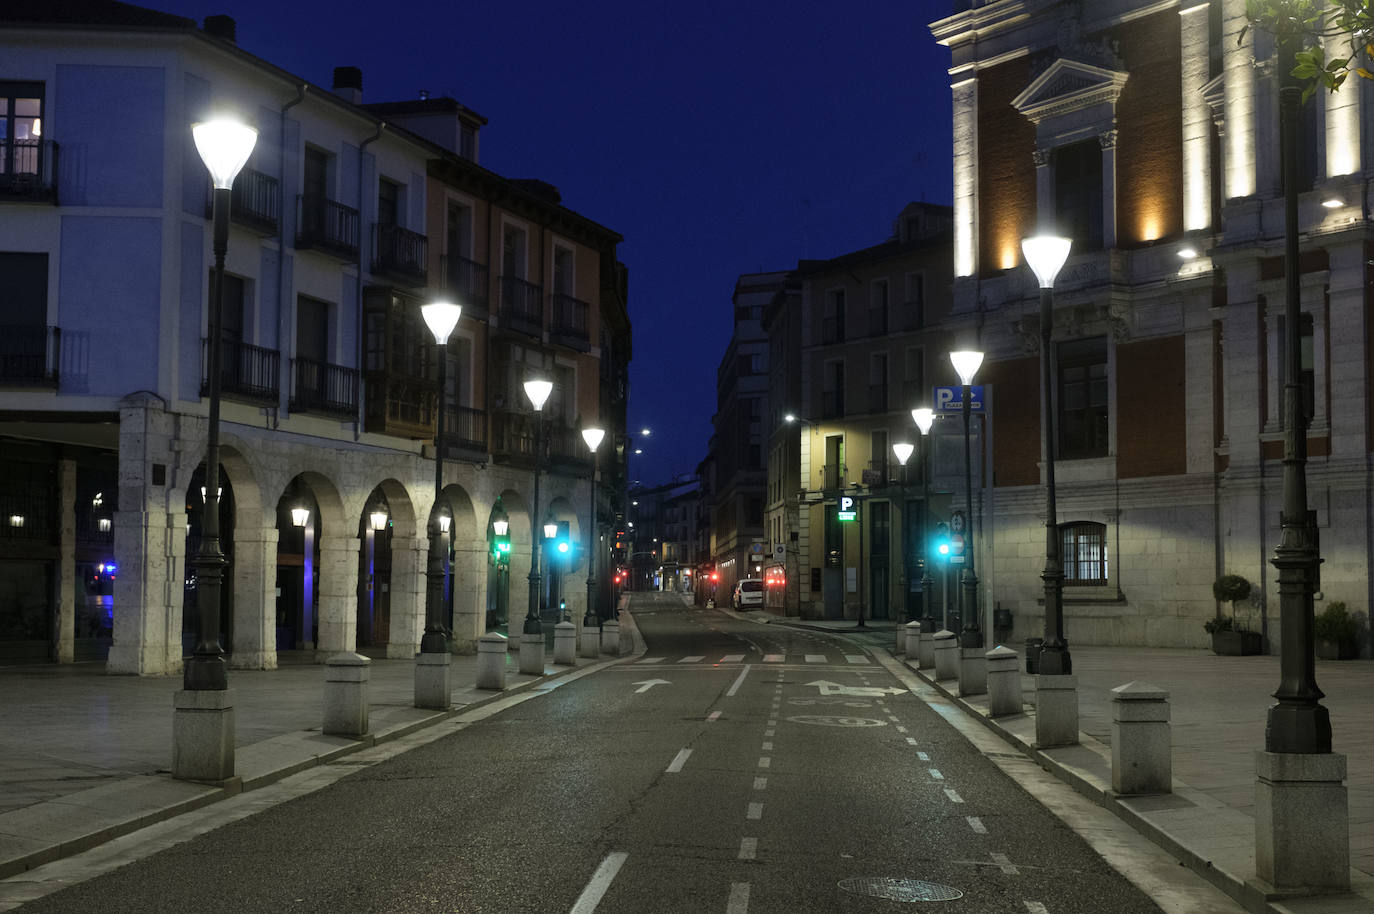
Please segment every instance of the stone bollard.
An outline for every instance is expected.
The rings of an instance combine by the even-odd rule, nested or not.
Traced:
[[[960,647],[959,652],[959,666],[958,671],[959,691],[960,697],[986,694],[987,690],[987,671],[986,648],[979,646],[977,647]]]
[[[935,666],[934,643],[935,625],[932,623],[923,627],[920,633],[917,652],[918,668],[923,670],[934,671]]]
[[[1053,675],[1037,674],[1035,678],[1036,704],[1036,748],[1049,748],[1078,744],[1078,698],[1076,688],[1076,675]]]
[[[555,632],[554,663],[561,665],[575,665],[577,650],[577,627],[570,621],[565,621],[555,624]]]
[[[933,639],[935,680],[955,679],[958,675],[959,659],[959,650],[957,638],[953,632],[943,629],[934,634]]]
[[[904,631],[905,643],[905,655],[909,664],[918,664],[919,647],[921,628],[920,622],[909,622],[899,630]]]
[[[326,662],[326,673],[324,699],[323,734],[357,739],[367,734],[369,725],[368,714],[368,700],[371,658],[351,652],[333,654]]]
[[[489,632],[481,637],[478,642],[478,654],[476,688],[486,690],[504,690],[506,685],[507,637],[495,632]]]
[[[543,675],[545,671],[545,642],[542,631],[538,633],[522,633],[520,642],[519,659],[519,673],[527,675]]]
[[[235,690],[182,690],[174,692],[174,716],[172,766],[173,777],[184,780],[218,782],[227,781],[235,776]]]
[[[897,620],[894,625],[894,655],[906,654],[906,644],[905,625]]]
[[[1112,689],[1112,788],[1121,795],[1170,793],[1172,785],[1170,712],[1168,701],[1169,693],[1148,683],[1134,681]]]
[[[580,650],[580,656],[589,659],[595,659],[599,658],[601,635],[600,627],[599,623],[588,626],[584,624],[581,629]]]
[[[452,654],[445,650],[441,653],[431,653],[421,652],[415,655],[414,677],[415,681],[414,707],[435,710],[447,710],[451,705],[451,670]]]
[[[1255,859],[1256,887],[1265,891],[1294,895],[1347,892],[1350,888],[1350,845],[1346,755],[1338,753],[1305,754],[1256,751]]]
[[[617,620],[611,619],[603,623],[601,630],[601,650],[608,656],[620,656],[621,650],[621,641],[620,624]]]
[[[985,653],[987,667],[987,688],[989,699],[989,715],[994,717],[1022,712],[1022,697],[1020,680],[1019,659],[1018,653],[1004,646],[999,646]]]

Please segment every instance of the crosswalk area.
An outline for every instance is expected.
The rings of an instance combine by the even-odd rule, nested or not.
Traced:
[[[873,661],[865,654],[844,654],[835,656],[811,653],[802,654],[766,653],[762,657],[762,663],[790,665],[800,664],[833,665],[870,665]],[[671,664],[702,665],[732,664],[745,662],[746,654],[738,653],[712,656],[694,655],[675,658],[668,656],[651,656],[635,661],[635,665]]]

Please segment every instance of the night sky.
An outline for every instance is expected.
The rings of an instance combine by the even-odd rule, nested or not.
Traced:
[[[619,254],[630,270],[630,314],[635,328],[629,427],[653,429],[632,475],[650,484],[692,472],[705,454],[715,405],[715,372],[732,330],[730,296],[739,273],[792,268],[800,258],[830,257],[886,240],[898,211],[909,201],[951,202],[949,52],[933,41],[926,24],[953,12],[954,0],[827,3],[743,0],[665,4],[633,0],[595,0],[583,4],[220,0],[151,0],[140,5],[196,19],[223,12],[236,18],[238,45],[284,69],[329,88],[334,66],[360,66],[366,103],[449,94],[490,120],[481,135],[481,164],[507,177],[538,177],[559,187],[564,205],[624,235]]]

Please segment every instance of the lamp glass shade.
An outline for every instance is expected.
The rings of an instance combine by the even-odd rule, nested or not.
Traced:
[[[310,510],[305,507],[295,507],[290,510],[293,525],[299,528],[303,528],[307,525],[310,515]]]
[[[503,536],[507,535],[509,527],[509,520],[501,519],[496,519],[492,521],[493,533],[497,536]]]
[[[449,302],[435,302],[421,306],[422,315],[428,327],[435,337],[436,343],[442,345],[446,343],[448,338],[457,324],[460,316],[461,306]]]
[[[950,360],[959,376],[963,385],[968,386],[972,384],[977,371],[981,365],[985,354],[979,351],[962,350],[950,353]]]
[[[550,380],[537,378],[524,381],[524,389],[535,410],[540,412],[551,393],[553,385]]]
[[[1071,245],[1071,239],[1055,236],[1038,236],[1022,240],[1023,253],[1027,262],[1038,279],[1040,287],[1044,289],[1052,288],[1058,273],[1067,259]]]
[[[25,517],[20,514],[12,514],[9,518],[9,523],[11,527],[18,528],[22,528],[25,523]]]
[[[217,486],[217,498],[222,498],[223,492],[223,486]],[[202,497],[202,501],[204,501],[206,496],[206,487],[200,487],[200,492]]]
[[[450,527],[452,518],[446,514],[441,514],[438,519],[438,521],[441,533],[448,534]]]
[[[791,423],[796,421],[797,419],[796,415],[792,413],[788,413],[783,416],[785,422]]]
[[[219,118],[192,125],[193,138],[198,152],[207,168],[216,189],[231,189],[236,176],[252,153],[258,134],[257,130],[231,118]]]
[[[912,416],[915,423],[923,436],[928,434],[933,424],[934,414],[931,408],[923,407],[912,410]]]
[[[586,428],[581,432],[584,440],[591,451],[595,452],[603,439],[605,434],[605,430],[600,428]]]
[[[369,518],[372,529],[379,532],[385,529],[389,518],[387,513],[379,510],[371,513]]]
[[[901,465],[905,466],[914,451],[914,445],[906,442],[899,442],[892,445],[892,449]]]
[[[550,522],[544,525],[543,529],[546,539],[552,539],[557,535],[558,529],[557,523]]]

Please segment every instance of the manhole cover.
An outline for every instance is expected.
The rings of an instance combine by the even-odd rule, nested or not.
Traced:
[[[900,902],[949,901],[964,897],[961,891],[949,886],[917,880],[887,877],[855,877],[838,882],[839,888],[852,893]]]

